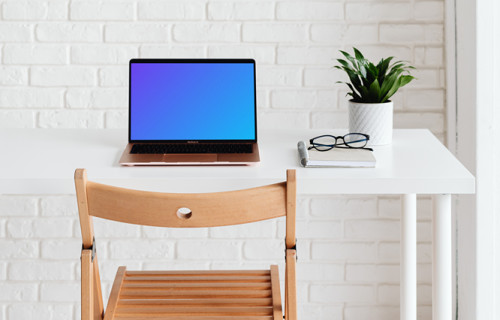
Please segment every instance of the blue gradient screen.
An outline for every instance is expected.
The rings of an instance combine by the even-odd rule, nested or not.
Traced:
[[[130,89],[130,140],[256,140],[255,122],[254,63],[197,63],[193,62],[183,63],[135,63],[131,62]]]

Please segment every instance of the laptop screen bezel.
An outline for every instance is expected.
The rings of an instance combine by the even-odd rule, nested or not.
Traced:
[[[237,58],[229,59],[165,59],[135,58],[137,59],[131,59],[129,63],[129,106],[128,139],[129,143],[193,143],[200,142],[204,143],[225,142],[232,142],[253,143],[257,142],[257,113],[256,90],[256,65],[254,59],[239,59]],[[220,63],[250,63],[253,65],[254,91],[254,121],[255,139],[221,139],[211,140],[205,139],[195,140],[191,139],[187,140],[131,140],[131,129],[132,123],[131,114],[132,116],[131,107],[131,103],[132,71],[132,63]]]

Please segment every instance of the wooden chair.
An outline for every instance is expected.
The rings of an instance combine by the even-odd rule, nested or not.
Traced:
[[[87,181],[86,169],[76,169],[75,181],[82,237],[81,274],[81,320],[140,319],[213,320],[297,320],[295,271],[296,263],[296,249],[295,226],[296,187],[295,170],[287,170],[287,181],[251,189],[218,193],[184,194],[149,192],[120,188]],[[111,291],[107,307],[104,311],[93,228],[92,217],[142,225],[183,228],[226,226],[276,218],[286,216],[285,260],[285,316],[283,317],[279,282],[278,267],[273,265],[267,270],[239,271],[129,271],[119,266]]]

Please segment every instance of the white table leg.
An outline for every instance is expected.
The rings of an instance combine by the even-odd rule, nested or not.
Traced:
[[[416,235],[416,194],[406,194],[402,196],[401,225],[401,240],[400,251],[401,255],[400,276],[400,320],[416,320],[416,310],[417,302],[416,291],[417,293],[416,285],[417,281],[416,276],[416,269],[417,263],[416,258],[417,254],[416,249],[416,244],[417,240]]]
[[[433,200],[433,267],[432,286],[433,290],[432,299],[432,320],[452,320],[452,257],[451,214],[451,194],[442,194],[440,195],[435,195]]]

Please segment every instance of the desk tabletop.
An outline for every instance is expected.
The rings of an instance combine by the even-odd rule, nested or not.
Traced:
[[[342,135],[346,131],[338,130],[299,130],[265,131],[259,132],[259,145],[262,162],[254,166],[166,167],[121,167],[118,161],[127,142],[127,131],[122,129],[0,129],[0,148],[3,152],[0,158],[0,194],[74,194],[73,173],[76,168],[87,168],[89,180],[124,187],[145,190],[167,192],[207,192],[231,190],[257,186],[285,180],[285,168],[297,168],[298,194],[433,194],[440,193],[463,194],[475,192],[475,178],[427,129],[406,129],[394,130],[393,145],[373,148],[377,162],[376,168],[302,168],[299,163],[296,145],[299,140],[306,140],[320,134],[333,134]]]

